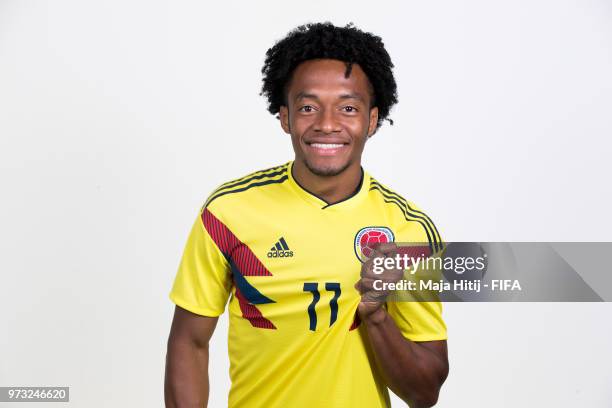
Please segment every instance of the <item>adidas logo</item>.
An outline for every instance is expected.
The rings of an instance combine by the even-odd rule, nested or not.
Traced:
[[[270,250],[267,254],[268,258],[275,258],[292,257],[294,256],[293,251],[290,250],[284,238],[285,237],[281,237]]]

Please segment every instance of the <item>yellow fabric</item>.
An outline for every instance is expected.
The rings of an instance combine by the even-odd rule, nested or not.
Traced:
[[[247,282],[271,302],[254,305],[275,328],[257,328],[243,316],[228,258],[213,240],[213,232],[207,230],[199,213],[189,237],[170,297],[178,306],[204,316],[217,316],[223,313],[228,297],[230,375],[232,383],[228,403],[229,407],[390,407],[388,391],[375,364],[363,324],[351,331],[360,297],[353,285],[359,280],[361,264],[354,245],[357,233],[365,227],[388,227],[392,232],[396,242],[440,242],[439,234],[425,216],[411,203],[407,203],[365,173],[359,191],[347,200],[330,206],[300,187],[291,175],[292,161],[282,166],[261,171],[224,185],[211,194],[202,211],[208,211],[234,234],[238,240],[248,247],[272,276],[244,276]],[[415,341],[442,340],[447,336],[440,302],[387,302],[387,309],[405,337]],[[313,290],[305,290],[304,283],[316,284],[320,298],[314,307],[316,326],[311,330],[313,321],[307,310],[313,301]],[[280,238],[284,239],[293,256],[267,257]],[[326,282],[339,285],[336,320],[331,324],[333,298],[337,295],[332,286],[326,291]]]

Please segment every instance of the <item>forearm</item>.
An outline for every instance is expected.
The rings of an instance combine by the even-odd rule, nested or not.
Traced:
[[[389,388],[413,408],[430,407],[436,403],[440,388],[446,377],[448,370],[447,363],[430,350],[405,338],[393,320],[384,309],[380,308],[365,320],[369,340],[374,352],[375,359]]]
[[[165,389],[165,399],[166,407],[173,408],[196,408],[206,407],[209,393],[208,362],[209,357],[208,346],[199,347],[195,344],[188,341],[169,341],[166,363]]]

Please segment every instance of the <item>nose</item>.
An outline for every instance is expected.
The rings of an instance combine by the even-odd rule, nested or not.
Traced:
[[[333,109],[323,109],[319,114],[316,121],[314,130],[320,132],[328,134],[342,131],[335,117]]]

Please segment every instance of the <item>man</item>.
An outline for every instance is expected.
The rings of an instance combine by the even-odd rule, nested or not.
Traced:
[[[205,407],[208,397],[208,343],[228,298],[230,375],[232,382],[228,403],[229,407],[390,407],[387,386],[412,407],[433,406],[448,372],[446,333],[439,302],[385,302],[373,294],[372,258],[393,255],[397,249],[391,242],[426,242],[434,252],[443,245],[437,230],[427,215],[373,178],[361,168],[362,150],[397,101],[391,60],[380,38],[351,26],[339,27],[326,23],[298,27],[268,51],[264,66],[263,93],[268,99],[270,112],[278,115],[283,130],[290,135],[296,157],[293,161],[225,183],[212,193],[197,216],[170,296],[176,307],[168,345],[165,392],[168,407]],[[372,237],[385,243],[373,249],[368,243]],[[397,281],[384,274],[383,280]]]

